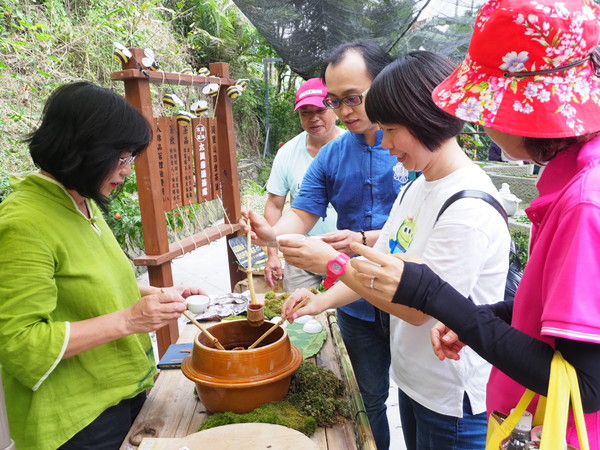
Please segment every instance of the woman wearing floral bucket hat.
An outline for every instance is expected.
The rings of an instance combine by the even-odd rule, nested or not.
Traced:
[[[551,359],[556,349],[576,368],[591,449],[600,449],[600,295],[597,290],[600,272],[600,63],[595,50],[600,39],[599,7],[591,1],[579,0],[552,1],[490,0],[480,9],[465,61],[433,92],[433,99],[443,110],[462,119],[480,124],[510,158],[534,161],[544,165],[538,184],[539,196],[526,211],[532,223],[529,261],[513,302],[477,306],[459,294],[424,265],[407,262],[356,244],[354,250],[378,265],[354,259],[355,278],[365,289],[359,293],[375,305],[391,313],[407,306],[418,309],[440,320],[431,331],[433,347],[439,358],[459,359],[462,346],[467,345],[494,365],[487,388],[488,414],[494,410],[510,412],[527,388],[541,394],[547,393]],[[575,427],[570,416],[567,432],[567,443],[578,446]]]

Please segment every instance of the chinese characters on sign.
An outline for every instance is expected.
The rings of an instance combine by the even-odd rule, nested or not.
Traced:
[[[194,194],[194,184],[193,159],[191,141],[191,126],[187,124],[179,125],[179,153],[181,172],[183,205],[188,205],[197,201]]]
[[[217,139],[217,127],[215,119],[193,119],[191,124],[177,124],[175,117],[162,117],[155,120],[156,149],[158,160],[160,183],[164,211],[170,211],[175,208],[193,203],[200,203],[215,199],[220,196],[219,180],[219,169]]]

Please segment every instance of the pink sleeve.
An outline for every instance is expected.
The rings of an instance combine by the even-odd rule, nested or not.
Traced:
[[[568,211],[561,218],[550,246],[543,270],[544,275],[543,290],[542,334],[545,335],[583,341],[600,342],[600,209],[597,205],[589,203],[580,203]]]

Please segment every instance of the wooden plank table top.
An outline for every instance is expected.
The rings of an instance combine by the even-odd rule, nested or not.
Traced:
[[[185,377],[180,369],[161,370],[154,386],[150,391],[143,407],[121,446],[121,450],[136,450],[142,439],[147,437],[178,438],[197,432],[202,422],[208,417],[208,413],[194,391],[195,387],[194,382]],[[311,438],[322,450],[347,450],[372,448],[373,439],[369,429],[366,435],[356,432],[353,421],[346,420],[332,427],[319,427]],[[327,339],[323,347],[315,357],[311,358],[317,365],[331,370],[344,381],[344,375],[341,369],[336,344],[332,336],[325,312],[317,317],[327,331]],[[199,331],[193,324],[186,324],[181,331],[179,343],[192,342]],[[361,436],[360,443],[357,439],[357,434]],[[206,324],[207,328],[212,324]]]

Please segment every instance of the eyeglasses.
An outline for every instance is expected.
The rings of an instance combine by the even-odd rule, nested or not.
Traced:
[[[138,155],[129,155],[131,156],[124,157],[120,157],[119,160],[119,165],[122,166],[133,163],[137,156]]]
[[[350,95],[340,99],[327,97],[323,99],[323,104],[328,108],[332,109],[336,109],[340,108],[342,103],[347,106],[355,107],[362,104],[364,98],[370,89],[368,87],[363,93]]]

